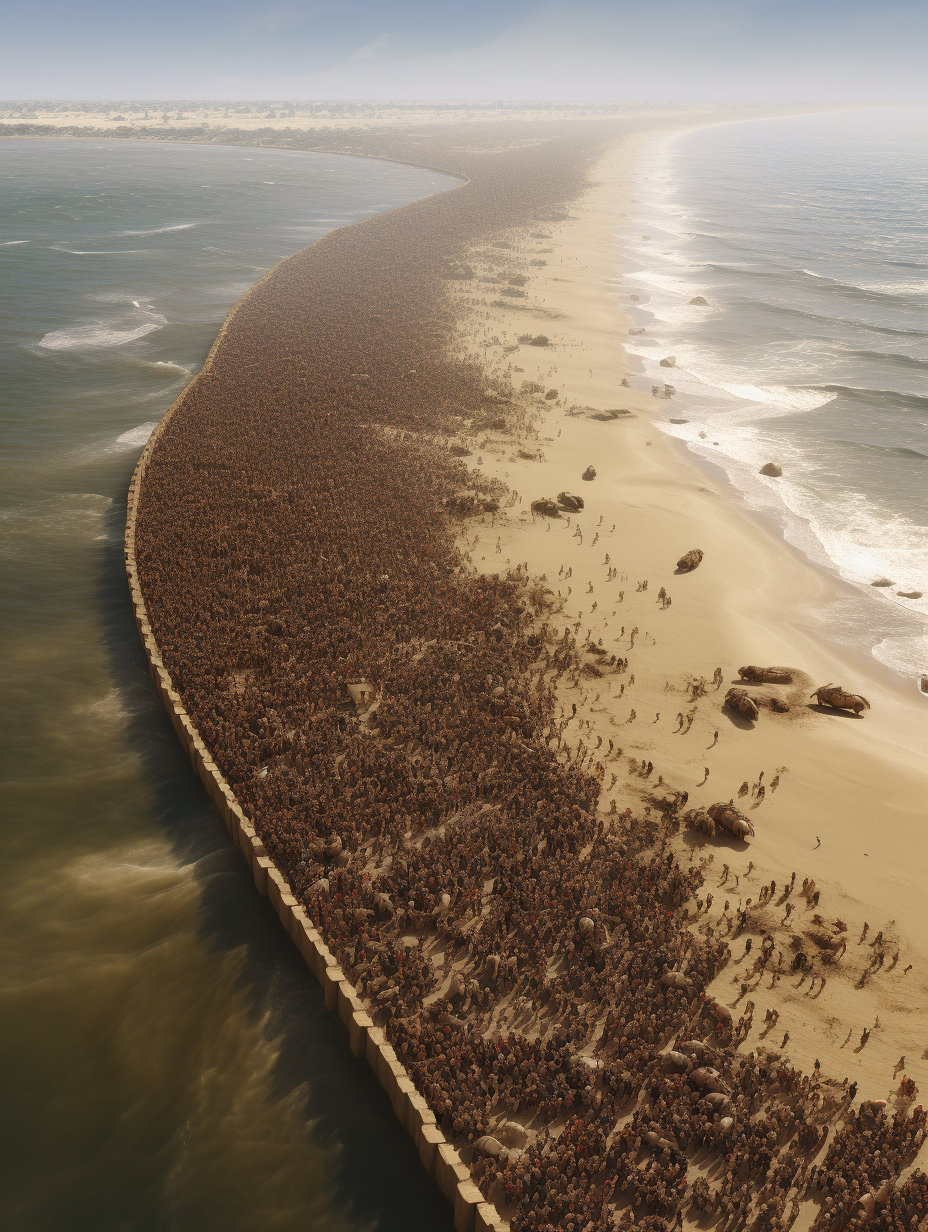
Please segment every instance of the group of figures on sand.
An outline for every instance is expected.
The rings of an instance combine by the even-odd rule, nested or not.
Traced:
[[[452,332],[442,293],[451,236],[503,239],[502,223],[533,221],[581,180],[578,160],[546,150],[518,153],[457,191],[337,233],[278,268],[237,311],[207,371],[189,389],[154,445],[144,473],[136,536],[138,570],[152,628],[181,702],[265,845],[487,1196],[519,1231],[607,1232],[618,1219],[657,1229],[678,1224],[694,1201],[716,1212],[722,1227],[786,1228],[802,1195],[820,1198],[831,1228],[862,1226],[862,1198],[873,1191],[871,1227],[912,1227],[908,1212],[924,1208],[924,1177],[894,1182],[924,1133],[924,1114],[854,1106],[852,1091],[797,1071],[784,1055],[739,1053],[734,1026],[704,990],[731,957],[726,939],[691,933],[686,909],[703,878],[670,844],[673,819],[600,813],[601,773],[557,746],[556,675],[580,667],[576,644],[546,628],[547,598],[522,575],[474,577],[455,545],[462,490],[489,495],[444,447],[463,415],[499,414],[509,394],[445,349]],[[675,1067],[665,1053],[690,1046],[714,1075],[712,1087]],[[698,1151],[716,1161],[718,1175],[709,1189],[689,1183]],[[819,1169],[811,1162],[824,1134],[837,1131],[842,1148]],[[356,705],[346,686],[364,680]]]

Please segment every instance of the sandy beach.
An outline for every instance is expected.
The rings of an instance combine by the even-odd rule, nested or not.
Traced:
[[[642,142],[680,121],[424,127],[370,135],[363,152],[455,170],[462,186],[339,230],[270,270],[230,314],[205,366],[151,438],[133,500],[133,585],[152,666],[219,797],[247,829],[254,859],[333,961],[356,1034],[387,1041],[411,1101],[408,1125],[444,1144],[458,1227],[537,1229],[539,1219],[598,1232],[641,1207],[693,1221],[707,1208],[807,1228],[903,1172],[893,1209],[908,1209],[927,1182],[905,1180],[923,1139],[924,1110],[908,1115],[926,1075],[922,1035],[926,974],[921,807],[926,772],[920,703],[868,664],[845,662],[812,630],[840,588],[742,510],[659,430],[676,400],[633,389],[617,242]],[[760,706],[754,722],[723,704],[745,665],[786,668],[787,683],[742,686]],[[748,841],[690,829],[684,814],[731,803],[748,817]],[[831,682],[870,699],[862,716],[809,704],[813,689]],[[695,571],[676,566],[694,548],[703,554]]]
[[[756,1023],[744,1047],[778,1046],[788,1030],[787,1055],[806,1071],[819,1059],[824,1073],[858,1082],[867,1098],[887,1098],[899,1060],[923,1090],[928,1077],[923,1021],[928,997],[925,790],[928,779],[924,703],[888,678],[879,664],[847,660],[811,632],[813,616],[839,594],[839,584],[788,547],[777,532],[738,507],[729,489],[705,476],[657,426],[675,414],[674,400],[657,399],[621,385],[638,361],[622,352],[629,292],[617,277],[617,225],[627,210],[637,144],[647,138],[629,137],[594,171],[595,187],[570,209],[570,219],[506,237],[512,247],[477,250],[470,261],[476,277],[456,292],[464,302],[480,296],[461,326],[460,343],[518,391],[525,381],[557,394],[556,401],[530,391],[519,398],[531,425],[515,440],[501,432],[461,437],[474,454],[467,462],[519,492],[519,503],[467,531],[462,541],[476,570],[489,573],[521,566],[564,601],[553,624],[570,627],[629,663],[627,672],[591,676],[559,693],[565,715],[578,706],[564,739],[599,750],[606,770],[601,808],[638,809],[665,787],[689,793],[689,808],[733,799],[754,823],[756,834],[747,844],[688,831],[676,839],[678,849],[703,865],[714,903],[708,911],[690,907],[694,930],[750,904],[756,945],[767,931],[788,961],[801,945],[826,983],[810,994],[810,981],[796,974],[750,981]],[[788,700],[785,714],[764,708],[751,724],[722,703],[743,664],[791,667],[794,685],[746,685],[751,694]],[[868,698],[872,707],[861,716],[817,707],[810,690],[831,681]],[[554,519],[530,514],[530,502],[565,490],[583,497],[585,510]],[[744,1003],[737,983],[748,975],[737,944],[734,968],[726,968],[711,991],[737,1014]],[[813,879],[821,899],[814,909],[801,898],[788,920],[780,894],[792,876]],[[831,963],[815,937],[845,936],[847,953]],[[675,572],[676,560],[696,546],[706,557],[692,575]],[[886,947],[886,962],[859,986],[876,951],[869,945],[880,932]],[[519,336],[543,334],[550,345],[512,347]],[[769,903],[757,910],[760,888],[773,880],[778,886]],[[500,298],[512,275],[524,298]],[[708,691],[695,701],[687,686],[702,679]],[[767,1009],[780,1013],[776,1027],[764,1032]],[[749,791],[761,781],[768,786],[762,804]],[[594,412],[625,411],[613,420],[597,420]],[[663,586],[673,602],[665,608],[656,596]],[[863,1048],[860,1032],[876,1027]],[[592,463],[596,479],[580,478]],[[645,779],[637,766],[654,763]]]

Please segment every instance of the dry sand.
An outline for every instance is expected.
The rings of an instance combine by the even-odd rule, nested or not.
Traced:
[[[139,101],[113,102],[37,102],[32,105],[0,101],[0,122],[19,122],[63,128],[78,126],[115,131],[128,127],[156,127],[166,132],[187,132],[193,125],[206,125],[212,129],[256,132],[379,130],[425,126],[445,128],[462,124],[512,124],[569,120],[581,117],[667,117],[678,123],[681,114],[705,115],[706,106],[637,107],[622,103],[526,105],[518,104],[503,107],[482,103],[385,103],[336,101],[271,102],[173,101]],[[822,106],[776,107],[753,106],[750,110],[757,114],[781,114],[823,110]],[[715,105],[710,109],[720,117],[743,115],[745,108],[734,103],[726,109]]]
[[[516,399],[535,428],[462,437],[475,468],[508,484],[521,500],[497,516],[469,524],[465,545],[476,569],[492,573],[521,565],[565,600],[554,627],[574,626],[629,663],[627,672],[561,685],[565,713],[578,706],[567,737],[607,753],[610,739],[623,753],[606,759],[601,808],[640,809],[658,781],[689,794],[688,808],[733,798],[753,821],[757,835],[747,844],[680,831],[681,858],[702,863],[714,901],[708,914],[691,905],[694,929],[757,899],[764,882],[777,881],[776,893],[753,925],[755,952],[766,929],[789,963],[799,942],[826,980],[824,990],[787,973],[772,989],[770,973],[746,995],[758,1006],[745,1048],[778,1047],[788,1029],[785,1054],[807,1071],[820,1058],[824,1074],[859,1082],[862,1097],[883,1098],[898,1086],[900,1057],[923,1092],[928,1084],[925,800],[928,781],[925,704],[893,684],[879,664],[850,661],[811,632],[815,614],[841,593],[840,584],[789,548],[778,533],[739,508],[731,492],[699,470],[656,425],[674,414],[674,404],[621,386],[637,362],[620,347],[630,323],[621,309],[630,292],[617,278],[618,244],[614,234],[626,210],[639,137],[626,137],[595,172],[596,185],[571,210],[571,218],[508,237],[512,246],[483,248],[470,261],[476,277],[453,285],[463,307],[460,343],[518,389],[524,380],[558,392],[557,402],[528,394]],[[788,714],[764,710],[752,725],[722,706],[742,664],[785,665],[794,670],[795,686],[751,686],[751,692],[790,699]],[[862,715],[814,709],[807,697],[813,687],[831,681],[867,696],[873,708]],[[827,965],[810,935],[814,915],[847,923],[847,953]],[[530,515],[530,501],[566,490],[586,499],[583,513],[554,520]],[[739,1016],[743,941],[732,942],[734,959],[711,990]],[[822,897],[816,909],[794,892],[792,918],[785,924],[781,890],[795,871],[797,881],[813,877]],[[685,686],[702,677],[709,682],[688,732],[679,735],[677,715],[695,709]],[[882,930],[886,963],[860,988],[860,978],[876,952],[868,943]],[[704,563],[692,574],[675,574],[675,561],[694,546],[705,550]],[[767,793],[762,804],[737,795],[742,784],[756,785],[763,770]],[[528,277],[523,300],[502,297],[509,276]],[[521,334],[548,336],[550,346],[507,350]],[[632,415],[601,423],[582,408],[631,410]],[[649,780],[632,771],[629,759],[654,762]],[[763,1036],[765,1012],[777,1008],[778,1025]],[[662,585],[673,599],[666,609],[656,599]],[[598,473],[591,483],[580,478],[590,463]],[[875,1027],[867,1044],[860,1048],[861,1030]],[[716,667],[722,670],[721,690],[711,684]]]

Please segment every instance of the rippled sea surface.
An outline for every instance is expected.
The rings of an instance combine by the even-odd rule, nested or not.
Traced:
[[[4,1099],[0,1223],[19,1232],[259,1232],[451,1229],[451,1216],[365,1064],[351,1056],[344,1030],[325,1010],[320,990],[254,884],[178,744],[150,683],[130,614],[121,554],[127,483],[147,435],[204,359],[229,308],[271,265],[331,229],[454,185],[446,175],[365,160],[257,149],[0,139],[0,382],[2,441],[0,464],[0,743],[4,810],[3,973],[0,1030]]]
[[[671,382],[677,391],[660,416],[688,419],[687,424],[664,425],[700,455],[722,466],[752,507],[777,517],[789,540],[851,584],[857,594],[829,616],[833,633],[908,676],[928,670],[928,218],[928,112],[924,107],[890,109],[718,125],[655,142],[642,170],[629,236],[631,260],[620,296],[645,332],[628,340],[652,382]],[[780,479],[757,475],[768,460],[783,467]],[[670,372],[657,361],[670,354],[678,363]]]

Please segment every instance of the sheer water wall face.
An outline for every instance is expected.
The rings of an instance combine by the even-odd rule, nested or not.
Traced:
[[[677,396],[660,407],[660,419],[687,418],[689,423],[664,426],[700,456],[723,467],[751,507],[777,517],[790,541],[853,585],[857,593],[828,613],[830,635],[866,650],[908,677],[928,669],[928,250],[925,194],[928,187],[928,120],[923,109],[899,108],[713,126],[654,142],[642,168],[630,224],[628,275],[615,290],[647,333],[628,339],[651,382],[673,382]],[[763,478],[756,472],[769,460],[783,466],[782,479]],[[672,374],[657,361],[668,354],[678,361]],[[886,578],[895,585],[873,588],[872,582]],[[903,598],[900,592],[918,592],[922,599]],[[700,295],[708,307],[688,302]]]
[[[436,1229],[451,1226],[447,1211],[366,1066],[352,1058],[341,1025],[326,1012],[317,986],[263,900],[196,780],[151,686],[127,603],[122,544],[126,485],[145,439],[205,356],[233,302],[275,262],[333,228],[448,187],[455,181],[431,172],[365,160],[252,149],[53,141],[0,141],[2,165],[0,355],[3,437],[0,520],[5,857],[3,1054],[7,1066],[2,1222],[22,1232],[189,1229]]]

